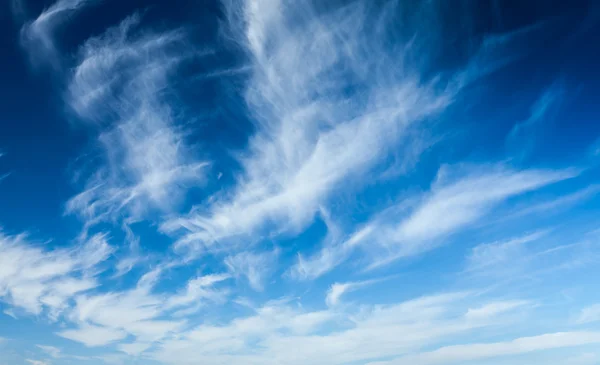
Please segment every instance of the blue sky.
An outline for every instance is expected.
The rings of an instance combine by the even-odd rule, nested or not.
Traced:
[[[149,365],[242,364],[494,365],[534,363],[600,365],[600,222],[600,110],[597,106],[600,9],[596,1],[387,1],[229,0],[219,1],[9,0],[0,5],[2,81],[0,91],[0,365],[137,364]]]

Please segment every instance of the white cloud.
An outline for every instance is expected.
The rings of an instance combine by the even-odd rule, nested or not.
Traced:
[[[599,155],[600,157],[600,138],[599,138],[591,144],[588,148],[589,154],[592,159],[596,159]]]
[[[438,177],[432,186],[430,194],[410,217],[399,226],[395,233],[400,240],[419,241],[436,238],[453,232],[479,219],[496,205],[513,196],[537,189],[552,183],[571,178],[577,175],[576,171],[529,170],[517,171],[501,167],[497,167],[486,170],[476,171],[456,181],[446,181],[445,175],[451,172],[443,169],[438,173]]]
[[[10,0],[10,6],[13,17],[18,21],[22,20],[24,18],[25,14],[25,4],[23,4],[23,0]]]
[[[582,267],[596,265],[600,259],[598,251],[596,235],[592,232],[579,231],[580,235],[573,242],[569,241],[572,236],[558,240],[560,233],[549,230],[541,230],[536,232],[530,233],[504,240],[476,245],[467,256],[465,273],[467,279],[472,279],[476,276],[481,277],[492,277],[498,283],[500,278],[505,283],[520,281],[521,285],[526,281],[534,280],[532,284],[546,275],[555,274],[560,271],[572,271]]]
[[[497,316],[504,313],[509,312],[514,310],[532,304],[528,301],[518,300],[514,300],[512,301],[504,301],[489,303],[483,306],[476,308],[470,308],[467,312],[465,316],[466,318],[475,320],[480,319],[484,319]]]
[[[565,364],[570,365],[593,365],[597,364],[600,359],[600,355],[596,354],[598,353],[593,353],[587,352],[586,353],[582,353],[574,356],[570,358],[565,361]]]
[[[424,297],[389,305],[363,305],[356,311],[321,310],[311,311],[293,307],[285,303],[276,303],[259,308],[254,315],[236,318],[223,325],[202,325],[181,334],[177,338],[166,340],[146,354],[151,358],[170,364],[194,364],[200,362],[215,364],[310,364],[334,364],[361,363],[387,357],[407,355],[423,348],[430,348],[436,344],[492,326],[509,327],[514,324],[509,320],[498,320],[505,311],[497,311],[484,317],[472,318],[465,316],[468,307],[473,307],[475,298],[466,293],[451,293],[442,295]]]
[[[98,326],[102,326],[102,330],[112,335],[130,334],[142,341],[150,342],[159,340],[171,332],[176,330],[182,326],[184,322],[158,319],[162,313],[162,299],[157,296],[153,296],[141,289],[135,289],[122,293],[110,293],[91,296],[81,296],[76,299],[76,304],[71,313],[71,320],[80,324],[80,329],[72,332],[82,331],[85,333],[90,332],[88,322]],[[83,344],[90,343],[84,339]],[[101,327],[91,327],[95,330]],[[73,340],[78,341],[76,335]]]
[[[510,264],[516,257],[521,256],[528,251],[525,247],[526,244],[537,241],[548,234],[545,230],[529,234],[508,240],[482,244],[475,246],[467,258],[468,271],[479,271],[505,267],[510,270]]]
[[[334,283],[330,288],[327,294],[326,300],[327,306],[334,306],[338,304],[339,300],[343,294],[349,291],[353,287],[353,283]]]
[[[33,365],[50,365],[50,363],[46,361],[37,360],[27,359],[26,360],[27,362]]]
[[[0,182],[12,174],[9,172],[7,173],[3,173],[5,174],[0,175]],[[0,157],[1,159],[4,155],[4,154],[1,149],[0,152]]]
[[[162,226],[165,231],[171,232],[183,229],[185,234],[179,241],[178,247],[197,251],[213,244],[240,236],[251,240],[262,233],[267,225],[277,234],[296,232],[309,224],[319,209],[338,190],[365,183],[364,176],[392,151],[412,150],[413,142],[408,132],[422,121],[438,114],[450,104],[455,92],[451,87],[435,79],[425,79],[417,67],[413,68],[407,58],[410,35],[405,35],[398,47],[392,49],[385,44],[384,30],[391,22],[393,9],[384,8],[376,24],[367,14],[368,2],[356,2],[338,11],[322,13],[312,8],[308,1],[289,2],[269,1],[245,1],[238,7],[238,2],[227,2],[233,36],[245,47],[250,56],[253,71],[245,90],[245,98],[258,131],[250,138],[247,150],[238,157],[243,172],[236,179],[237,184],[231,193],[214,201],[206,213],[193,212],[188,216],[174,219]]]
[[[188,282],[185,291],[169,297],[166,303],[166,308],[169,309],[187,307],[202,304],[202,300],[209,300],[215,302],[219,302],[223,300],[226,292],[222,290],[215,290],[214,285],[230,278],[229,275],[221,274],[212,274],[193,279]]]
[[[273,252],[255,253],[247,252],[242,252],[232,256],[225,257],[225,264],[230,272],[236,276],[242,276],[246,277],[251,287],[256,290],[261,291],[264,289],[264,282],[270,274],[274,271],[278,255],[278,250],[274,250]]]
[[[57,358],[61,357],[61,351],[59,348],[51,346],[43,345],[35,345],[53,358]]]
[[[600,322],[600,304],[596,304],[592,305],[582,309],[578,319],[577,320],[578,323],[583,324],[595,322]]]
[[[346,260],[359,245],[368,240],[377,228],[376,222],[371,222],[355,232],[345,240],[340,239],[341,234],[336,226],[331,224],[328,225],[328,234],[325,240],[324,247],[316,254],[310,257],[306,258],[299,254],[297,263],[290,269],[290,273],[293,278],[300,279],[314,279],[328,272]]]
[[[89,325],[85,325],[75,329],[67,330],[58,332],[57,335],[78,342],[82,343],[89,347],[105,346],[119,340],[121,340],[127,337],[127,333],[120,330],[116,330],[104,327]]]
[[[137,356],[149,349],[152,345],[151,343],[139,342],[134,343],[122,344],[118,345],[119,350],[129,355]]]
[[[50,318],[55,319],[67,306],[67,302],[72,299],[75,294],[88,290],[96,286],[96,279],[91,275],[98,265],[107,259],[112,254],[112,249],[107,243],[104,235],[95,235],[80,246],[69,249],[63,249],[45,250],[30,243],[25,235],[9,236],[0,233],[0,299],[17,308],[32,314],[40,314],[45,307]]]
[[[567,91],[560,81],[556,81],[544,91],[534,103],[531,108],[530,113],[527,119],[514,125],[507,138],[507,145],[512,148],[519,157],[523,157],[530,153],[539,139],[541,132],[548,128],[548,124],[563,100]]]
[[[358,248],[372,255],[370,267],[374,267],[392,262],[398,258],[417,255],[429,250],[440,244],[439,240],[471,225],[490,213],[492,209],[510,198],[577,175],[577,171],[567,170],[527,170],[519,171],[501,166],[482,166],[461,174],[460,169],[448,167],[441,168],[429,191],[421,200],[408,216],[401,216],[404,201],[389,208],[373,218],[362,228],[345,240],[335,237],[328,239],[321,251],[308,258],[300,257],[299,261],[291,270],[293,276],[300,278],[315,278],[329,271],[344,261]]]
[[[21,37],[22,43],[31,56],[31,60],[34,65],[38,65],[42,63],[50,63],[56,67],[61,63],[57,53],[54,36],[56,32],[69,18],[73,13],[79,11],[88,5],[100,1],[98,0],[59,0],[46,9],[34,20],[25,24],[21,30]]]
[[[536,203],[528,202],[527,206],[520,207],[516,207],[515,212],[506,216],[506,219],[513,219],[528,215],[541,214],[546,214],[560,212],[566,208],[570,208],[587,200],[594,197],[600,193],[600,186],[594,184],[566,195],[562,195],[553,199]]]
[[[6,309],[2,312],[8,316],[12,317],[14,319],[18,319],[18,318],[15,314],[13,310],[9,309]]]
[[[330,288],[327,293],[325,302],[329,307],[333,307],[339,304],[342,296],[347,293],[360,289],[364,287],[375,283],[382,280],[388,279],[390,278],[382,278],[382,279],[359,281],[361,282],[356,282],[336,283],[332,284]]]
[[[198,277],[190,280],[184,290],[174,293],[157,294],[152,292],[164,269],[163,267],[158,267],[143,275],[135,288],[119,292],[110,292],[91,295],[80,295],[75,298],[76,304],[69,312],[69,320],[78,326],[72,330],[60,332],[58,334],[89,346],[100,346],[132,336],[136,342],[128,343],[120,343],[119,348],[128,354],[140,353],[151,347],[155,342],[160,341],[172,334],[178,334],[187,323],[186,319],[173,319],[179,317],[186,317],[198,310],[201,305],[208,303],[221,303],[226,297],[227,289],[218,289],[214,287],[230,277],[228,275],[218,274],[212,274]],[[98,332],[102,335],[97,342],[91,337],[94,332]]]
[[[115,215],[121,212],[126,213],[126,222],[134,221],[153,208],[167,210],[177,204],[185,192],[185,185],[192,186],[202,183],[208,162],[194,160],[192,151],[185,143],[185,134],[176,118],[177,111],[163,100],[161,89],[169,86],[169,76],[175,67],[194,52],[185,49],[185,34],[180,30],[157,34],[149,33],[136,34],[139,16],[133,16],[123,21],[118,27],[110,29],[101,36],[87,40],[81,49],[80,56],[69,83],[67,102],[82,120],[95,122],[102,130],[99,137],[105,161],[88,180],[85,190],[71,199],[67,205],[67,212],[79,214],[90,226],[102,220],[115,219]]]
[[[600,343],[600,333],[596,332],[561,332],[529,337],[518,338],[512,341],[482,344],[474,344],[447,346],[433,351],[409,356],[386,362],[369,363],[369,365],[388,365],[412,363],[425,365],[432,364],[461,364],[467,361],[471,361],[480,360],[504,356],[516,355],[539,351],[580,346]]]

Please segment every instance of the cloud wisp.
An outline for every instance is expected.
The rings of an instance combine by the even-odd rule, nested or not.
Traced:
[[[411,363],[428,364],[458,364],[467,361],[483,360],[491,358],[514,355],[523,354],[551,349],[558,349],[568,347],[574,347],[600,343],[600,333],[596,332],[562,332],[560,333],[552,333],[529,337],[520,338],[507,342],[503,342],[484,344],[476,344],[449,346],[433,351],[398,359],[397,361],[381,362],[376,362],[368,365],[387,365]]]
[[[59,0],[45,10],[35,19],[26,23],[21,30],[21,41],[24,47],[27,51],[33,64],[40,67],[42,62],[49,63],[54,67],[59,69],[62,65],[62,61],[56,45],[56,33],[69,19],[71,15],[95,3],[101,2],[99,0]]]
[[[199,307],[206,303],[218,303],[223,301],[227,293],[222,289],[218,289],[214,287],[230,277],[226,275],[211,274],[190,279],[184,289],[177,293],[162,294],[155,292],[155,286],[160,278],[161,270],[147,272],[139,281],[136,287],[128,290],[77,296],[74,305],[68,314],[68,318],[76,327],[58,332],[59,336],[74,340],[90,347],[106,346],[118,341],[120,350],[131,355],[138,355],[148,349],[156,342],[181,331],[187,324],[185,317],[198,311]],[[133,337],[132,341],[121,342],[128,337]]]
[[[104,35],[90,39],[82,47],[77,65],[68,84],[67,102],[82,120],[102,124],[99,141],[105,163],[94,172],[86,185],[86,189],[68,202],[66,212],[79,214],[90,226],[102,220],[113,220],[119,213],[134,221],[152,209],[167,210],[179,201],[185,190],[184,185],[191,187],[202,183],[208,162],[194,160],[192,150],[186,144],[184,127],[175,118],[175,112],[165,100],[165,90],[169,85],[168,78],[176,67],[187,57],[192,57],[193,52],[181,53],[187,43],[182,29],[158,34],[140,32],[136,29],[141,19],[136,15],[125,20],[118,26],[107,31]]]
[[[232,191],[211,204],[206,211],[193,211],[189,216],[173,219],[162,226],[167,233],[181,230],[185,233],[176,245],[183,250],[200,251],[216,242],[227,242],[239,237],[247,238],[265,235],[265,229],[280,234],[299,231],[310,223],[319,209],[334,194],[345,187],[364,184],[361,177],[383,162],[389,153],[412,150],[414,142],[407,135],[422,122],[439,114],[451,103],[456,91],[449,83],[444,83],[435,78],[427,78],[406,59],[411,51],[410,34],[403,34],[397,46],[389,48],[385,40],[393,35],[387,34],[395,4],[384,7],[378,15],[371,16],[366,2],[356,2],[339,10],[327,12],[314,8],[309,1],[300,1],[293,4],[281,1],[227,2],[230,33],[248,56],[252,71],[243,94],[256,132],[250,137],[246,151],[239,154],[238,162],[242,170]]]
[[[291,273],[293,277],[309,279],[317,277],[329,271],[344,261],[357,249],[362,249],[372,256],[371,268],[390,263],[397,259],[421,254],[436,247],[441,239],[465,228],[481,219],[495,207],[503,203],[508,199],[578,175],[576,170],[530,170],[520,171],[501,166],[484,166],[471,169],[465,173],[459,168],[445,167],[440,170],[428,193],[425,194],[408,215],[402,215],[402,203],[385,211],[381,215],[374,218],[346,239],[327,239],[321,251],[307,258],[301,256],[297,264],[292,268]]]
[[[8,303],[17,310],[30,314],[39,315],[43,312],[50,318],[55,320],[70,306],[70,302],[77,294],[94,288],[99,285],[97,278],[99,267],[112,253],[114,249],[108,244],[104,235],[99,234],[92,237],[81,245],[71,249],[60,249],[46,250],[31,243],[25,235],[10,236],[0,233],[0,295],[0,299]]]

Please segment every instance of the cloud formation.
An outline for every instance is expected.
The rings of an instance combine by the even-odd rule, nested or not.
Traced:
[[[78,247],[66,249],[59,248],[51,250],[46,250],[29,242],[26,235],[8,236],[0,232],[0,290],[0,298],[17,309],[28,313],[38,315],[45,311],[48,316],[55,319],[69,306],[69,301],[77,294],[93,288],[98,285],[96,277],[98,266],[112,254],[113,248],[107,244],[104,234],[95,235]]]
[[[450,104],[457,90],[451,85],[434,78],[425,78],[417,67],[412,67],[407,59],[411,44],[401,42],[395,47],[387,47],[387,28],[393,20],[391,14],[394,5],[381,9],[382,13],[371,17],[363,1],[329,12],[321,12],[305,0],[293,3],[272,0],[251,2],[227,2],[231,34],[247,53],[253,69],[243,94],[257,132],[249,139],[247,149],[237,158],[242,172],[236,179],[236,185],[232,192],[212,203],[206,213],[193,212],[188,216],[171,220],[162,226],[168,232],[183,229],[184,235],[178,242],[178,247],[193,251],[238,237],[262,236],[267,225],[276,233],[297,232],[309,224],[321,206],[343,185],[354,184],[360,187],[362,174],[367,174],[393,152],[401,153],[415,148],[408,132],[428,118],[436,116]]]
[[[185,46],[185,34],[180,30],[159,34],[135,33],[141,18],[135,14],[99,37],[89,39],[82,47],[77,65],[69,81],[67,102],[82,120],[105,124],[98,140],[104,155],[101,159],[106,162],[93,173],[86,185],[86,189],[67,202],[67,212],[79,214],[90,226],[102,220],[112,220],[119,213],[135,221],[152,208],[167,209],[173,206],[183,194],[185,185],[194,186],[203,180],[207,162],[192,160],[192,152],[185,142],[185,132],[175,119],[174,111],[164,99],[170,73],[187,57],[192,55],[180,52]]]
[[[70,16],[88,6],[101,1],[99,0],[59,0],[46,9],[35,19],[26,23],[21,30],[21,41],[23,45],[29,53],[33,64],[41,66],[41,62],[47,62],[56,67],[61,67],[61,61],[56,44],[56,32],[69,20]],[[13,9],[22,13],[22,4],[16,5],[19,1],[13,1]]]
[[[343,262],[357,249],[362,249],[373,253],[371,267],[387,264],[399,258],[417,255],[436,247],[440,238],[454,233],[484,217],[493,208],[511,198],[556,182],[571,178],[577,175],[577,171],[530,170],[518,171],[502,166],[484,166],[475,168],[465,173],[447,166],[440,170],[428,193],[424,195],[408,215],[402,216],[403,203],[393,206],[374,218],[346,239],[328,239],[321,251],[308,258],[301,256],[296,266],[291,269],[292,276],[299,278],[314,278],[324,274]]]
[[[581,159],[538,163],[539,132],[546,130],[569,91],[559,77],[531,86],[519,79],[519,87],[540,97],[503,125],[489,125],[503,117],[503,84],[530,61],[503,68],[533,53],[530,46],[549,26],[544,18],[511,28],[488,22],[487,4],[449,6],[442,1],[322,2],[306,0],[223,0],[218,6],[202,8],[202,22],[196,17],[199,4],[158,4],[132,13],[132,3],[73,0],[58,0],[21,27],[19,38],[34,66],[50,65],[48,88],[64,102],[52,118],[82,132],[82,151],[65,142],[72,180],[60,186],[63,216],[48,217],[47,225],[24,221],[34,234],[14,234],[13,204],[43,205],[18,191],[42,187],[51,194],[47,181],[31,183],[23,172],[22,146],[0,156],[15,178],[0,184],[3,216],[9,229],[0,233],[0,335],[17,325],[41,330],[33,342],[5,334],[22,354],[16,361],[35,365],[156,363],[161,364],[348,365],[439,364],[536,362],[551,353],[553,361],[591,363],[599,338],[600,311],[593,293],[600,255],[597,224],[597,169],[591,161],[598,146],[592,144]],[[100,10],[89,26],[76,17],[92,6]],[[25,2],[12,1],[17,23],[28,16]],[[56,238],[38,242],[38,226],[55,228]],[[65,35],[75,25],[76,38]],[[503,18],[494,8],[493,19]]]

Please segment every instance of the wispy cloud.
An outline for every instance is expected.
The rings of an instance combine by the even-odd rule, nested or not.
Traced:
[[[386,264],[401,257],[413,256],[431,249],[440,244],[439,240],[469,226],[488,214],[492,209],[510,198],[577,175],[577,170],[528,170],[520,171],[501,166],[484,166],[470,169],[465,173],[459,168],[443,167],[439,172],[428,193],[424,195],[408,216],[403,216],[399,213],[402,203],[383,212],[346,240],[329,241],[321,251],[309,258],[300,258],[298,263],[292,270],[293,276],[301,278],[312,278],[322,275],[344,261],[358,248],[365,250],[373,256],[371,267]]]
[[[249,239],[262,236],[266,227],[277,234],[296,232],[310,223],[320,208],[333,194],[350,187],[366,184],[363,178],[391,152],[401,153],[414,147],[408,131],[440,113],[451,103],[457,90],[437,77],[426,78],[417,66],[410,63],[408,54],[419,47],[412,48],[413,34],[395,35],[398,45],[390,48],[386,42],[388,27],[394,20],[395,3],[383,7],[377,15],[369,15],[367,2],[355,2],[339,10],[328,12],[320,12],[306,0],[293,3],[270,1],[227,2],[232,35],[248,54],[252,69],[244,94],[256,132],[249,140],[247,148],[238,158],[242,173],[237,176],[235,189],[213,202],[205,213],[193,212],[188,216],[172,220],[163,225],[164,231],[171,232],[183,229],[184,234],[177,246],[195,251],[239,236]]]
[[[100,0],[59,0],[42,12],[36,19],[25,24],[22,28],[21,32],[22,44],[30,54],[31,62],[35,65],[39,65],[49,63],[58,68],[62,62],[56,48],[55,39],[56,33],[65,22],[69,20],[70,15],[78,11],[91,4],[100,2]]]
[[[590,352],[586,352],[570,357],[565,363],[565,364],[574,365],[592,365],[597,363],[600,358],[600,356],[596,353]]]
[[[379,282],[379,281],[388,279],[390,278],[384,278],[380,279],[368,280],[358,282],[354,282],[336,283],[332,284],[329,290],[328,290],[325,302],[329,307],[333,307],[339,304],[342,296],[347,293],[358,290],[369,285]]]
[[[436,238],[450,233],[467,225],[477,220],[489,212],[491,208],[509,198],[530,191],[538,189],[546,185],[577,176],[578,172],[573,170],[554,171],[550,170],[531,170],[517,171],[500,166],[491,168],[477,169],[457,179],[450,177],[454,171],[445,168],[441,169],[436,180],[432,185],[430,194],[408,219],[404,221],[396,232],[403,240],[412,241],[419,241]]]
[[[147,349],[170,334],[177,333],[183,329],[186,324],[186,320],[178,317],[186,317],[198,311],[199,307],[207,302],[213,303],[222,302],[227,293],[226,289],[216,289],[216,285],[230,277],[226,275],[211,274],[190,279],[185,288],[176,293],[171,293],[164,295],[153,292],[155,286],[159,281],[163,269],[159,267],[143,275],[138,282],[136,287],[128,290],[102,293],[90,295],[80,295],[75,298],[75,306],[70,309],[68,318],[75,328],[57,332],[60,336],[80,342],[90,347],[103,346],[126,338],[130,335],[135,342],[131,343],[120,343],[123,351],[131,354],[137,350],[141,352]],[[185,311],[184,315],[177,315],[176,310],[180,312]]]
[[[0,233],[0,299],[19,309],[32,314],[40,314],[45,308],[50,318],[56,318],[67,308],[67,302],[73,298],[76,294],[93,288],[98,285],[94,274],[97,270],[97,266],[107,259],[113,251],[106,241],[104,235],[96,235],[79,247],[72,249],[63,249],[45,250],[30,243],[25,235],[9,236]]]
[[[80,323],[76,329],[59,332],[60,336],[84,343],[89,346],[101,346],[114,341],[123,339],[129,335],[133,335],[138,341],[153,342],[161,339],[170,332],[176,330],[182,326],[184,322],[168,320],[160,320],[162,303],[160,297],[151,295],[144,290],[134,289],[130,291],[119,293],[110,293],[91,296],[81,296],[76,299],[76,304],[70,315],[70,319],[76,323]]]
[[[582,309],[577,321],[579,324],[583,324],[596,322],[600,322],[600,304],[595,304],[593,305],[592,305]]]
[[[600,259],[597,244],[597,237],[591,232],[578,232],[578,236],[574,240],[570,234],[565,238],[550,230],[543,230],[525,234],[496,242],[479,244],[473,247],[466,260],[466,269],[465,273],[470,280],[475,276],[493,278],[498,285],[500,279],[510,282],[519,282],[523,284],[537,278],[559,272],[567,272],[596,265]]]
[[[543,136],[545,131],[552,127],[551,123],[556,114],[558,109],[564,101],[566,94],[566,87],[561,81],[556,81],[544,90],[536,101],[532,104],[528,118],[515,124],[507,136],[507,145],[518,157],[522,158],[532,153],[536,143],[540,140],[539,136]]]
[[[61,352],[62,352],[59,348],[51,346],[43,345],[36,345],[36,346],[49,355],[54,358],[58,358],[61,357]]]
[[[121,340],[127,337],[127,333],[121,330],[116,330],[104,327],[89,325],[85,325],[76,329],[66,330],[57,333],[59,336],[82,343],[90,347],[107,345],[119,340]]]
[[[168,209],[177,203],[185,192],[185,186],[191,187],[201,183],[208,165],[207,161],[195,161],[192,151],[185,143],[185,133],[176,119],[175,112],[164,100],[170,72],[187,57],[192,57],[195,53],[186,49],[185,33],[181,30],[155,34],[136,32],[140,17],[132,16],[100,36],[88,40],[83,47],[69,83],[67,101],[79,117],[86,121],[98,122],[102,128],[99,138],[105,161],[90,178],[84,191],[71,199],[67,205],[67,212],[80,214],[90,226],[102,220],[113,220],[116,214],[123,213],[134,221],[152,209]]]
[[[561,332],[529,337],[525,337],[506,342],[479,344],[459,345],[444,347],[434,351],[406,357],[386,362],[376,362],[368,364],[370,365],[387,365],[411,363],[426,364],[458,364],[467,361],[482,360],[491,358],[523,354],[533,352],[546,350],[580,346],[600,343],[600,333],[596,332]]]
[[[13,16],[17,21],[22,21],[26,14],[26,12],[25,5],[23,0],[10,0],[9,6]]]
[[[50,365],[50,363],[46,361],[38,360],[26,359],[27,362],[33,365]]]
[[[232,256],[225,257],[225,264],[231,273],[236,276],[244,276],[248,281],[251,287],[259,291],[263,290],[264,286],[264,282],[275,269],[277,263],[278,249],[271,252],[260,253],[242,252]]]
[[[518,308],[521,308],[528,305],[531,305],[531,302],[522,300],[514,300],[512,301],[503,301],[490,303],[480,307],[476,308],[470,308],[465,315],[466,318],[471,319],[478,319],[494,317],[500,314],[512,311]]]
[[[562,194],[554,199],[538,202],[528,202],[527,206],[515,207],[515,212],[506,216],[505,219],[512,219],[529,215],[540,214],[549,214],[563,211],[566,209],[573,207],[597,196],[600,191],[600,185],[591,185],[589,186],[569,194]]]
[[[230,278],[230,276],[225,274],[211,274],[193,279],[188,282],[185,291],[181,292],[177,295],[173,295],[167,300],[166,307],[167,309],[180,308],[189,308],[191,305],[194,310],[199,305],[201,305],[203,300],[210,300],[214,302],[219,302],[223,300],[224,296],[227,292],[222,290],[215,290],[214,285],[226,280]]]
[[[4,180],[6,178],[12,174],[10,173],[6,173],[2,175],[0,175],[0,181]]]
[[[429,347],[436,343],[492,325],[497,326],[505,311],[489,311],[488,316],[475,318],[466,316],[468,303],[473,304],[473,298],[466,293],[451,293],[418,298],[391,305],[373,306],[362,306],[359,311],[347,313],[335,310],[309,311],[295,308],[284,303],[268,305],[258,309],[254,315],[235,319],[228,324],[220,326],[202,325],[182,334],[179,338],[165,341],[155,350],[148,353],[151,358],[171,364],[191,364],[200,361],[218,364],[233,363],[256,364],[277,364],[283,362],[290,364],[335,364],[362,363],[381,358],[413,353],[419,349]],[[310,351],[291,351],[289,350],[310,348]],[[333,329],[323,334],[323,328]],[[505,326],[512,322],[504,320]]]
[[[534,233],[504,241],[481,244],[474,247],[467,259],[468,271],[478,271],[502,268],[509,270],[514,269],[514,266],[508,265],[516,257],[522,257],[527,250],[524,245],[540,239],[548,234],[547,230]]]
[[[9,316],[14,319],[18,319],[18,318],[12,309],[6,309],[2,311],[4,312],[3,313],[8,316]]]
[[[0,182],[12,174],[9,172],[7,173],[1,174],[0,177]],[[0,158],[1,158],[5,155],[2,151],[1,149],[0,151]]]

